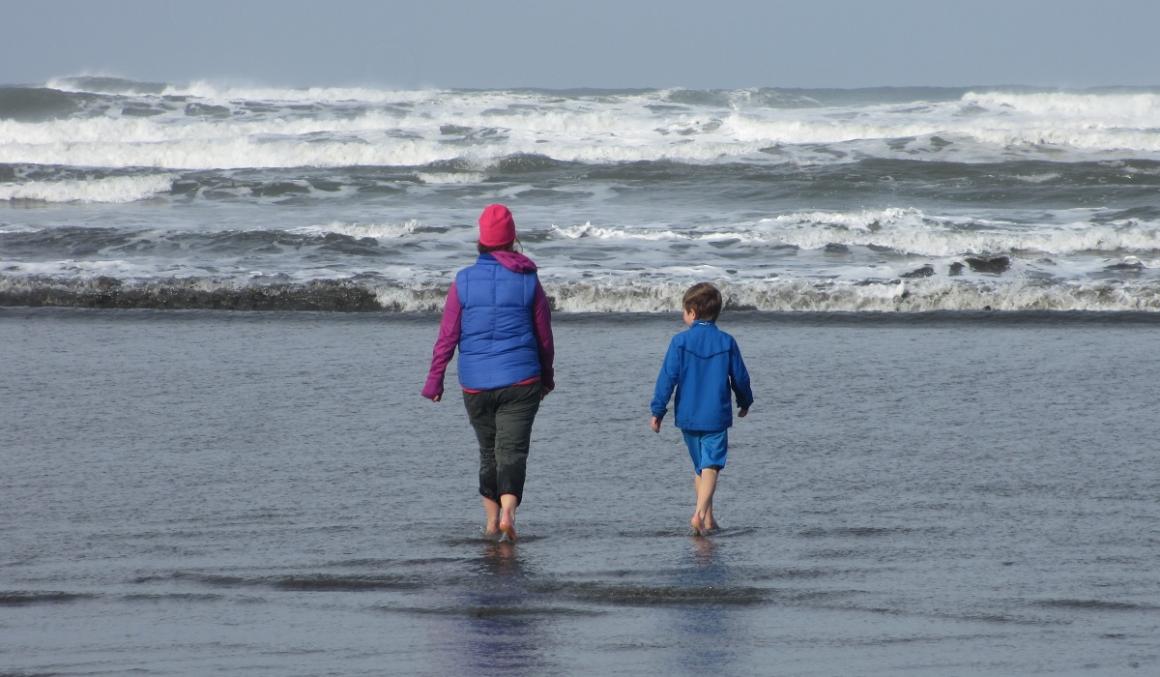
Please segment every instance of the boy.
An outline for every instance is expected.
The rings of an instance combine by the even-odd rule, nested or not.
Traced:
[[[732,424],[731,391],[737,397],[738,417],[745,417],[754,400],[747,371],[738,346],[732,336],[718,329],[715,323],[722,307],[721,293],[710,283],[698,283],[688,289],[683,298],[683,320],[689,328],[672,338],[659,373],[651,406],[651,429],[658,434],[670,398],[676,388],[675,424],[682,432],[693,463],[696,506],[690,524],[695,535],[703,535],[718,528],[713,513],[713,501],[718,475],[725,465],[728,445],[727,430]]]

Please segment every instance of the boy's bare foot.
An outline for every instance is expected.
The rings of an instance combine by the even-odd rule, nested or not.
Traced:
[[[481,527],[480,531],[484,538],[493,540],[499,537],[500,532],[497,524],[489,524]]]
[[[699,536],[703,535],[705,531],[705,527],[701,518],[698,514],[694,513],[690,520],[690,526],[694,535]]]

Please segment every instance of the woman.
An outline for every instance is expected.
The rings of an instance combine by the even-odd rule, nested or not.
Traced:
[[[439,403],[442,399],[445,368],[459,347],[458,373],[467,412],[478,439],[480,455],[479,490],[486,519],[484,535],[515,540],[515,512],[522,499],[531,429],[541,399],[554,388],[554,350],[549,302],[536,274],[536,264],[515,249],[516,229],[510,210],[501,204],[487,205],[479,218],[478,258],[474,264],[458,272],[449,290],[427,380],[421,395]]]

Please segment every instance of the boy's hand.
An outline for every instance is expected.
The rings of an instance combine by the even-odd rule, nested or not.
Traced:
[[[743,408],[738,410],[738,416],[739,418],[743,418],[747,416],[748,412],[748,408]]]
[[[650,420],[650,426],[651,430],[655,433],[659,433],[661,425],[661,419],[653,415]]]

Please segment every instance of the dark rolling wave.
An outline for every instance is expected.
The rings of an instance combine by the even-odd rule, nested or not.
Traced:
[[[65,604],[82,600],[94,599],[95,595],[87,593],[80,593],[56,591],[0,591],[0,607],[22,607],[47,604]]]
[[[442,310],[447,285],[386,279],[371,272],[350,278],[297,281],[286,279],[245,280],[209,277],[124,279],[108,276],[85,278],[37,275],[25,276],[0,275],[0,307],[60,307],[134,309],[373,312],[422,313]],[[1048,311],[1136,313],[1160,311],[1160,284],[1146,281],[1127,284],[1114,280],[1078,286],[1031,283],[1016,278],[1003,283],[964,281],[949,284],[923,275],[913,279],[870,281],[854,285],[801,281],[733,283],[723,286],[726,309],[737,311],[813,313],[954,312],[1002,311],[1016,314]],[[550,304],[558,312],[585,313],[666,313],[679,306],[684,283],[639,281],[630,284],[606,285],[596,281],[546,283]]]
[[[158,95],[164,92],[168,85],[160,82],[148,82],[109,76],[73,76],[56,79],[55,83],[60,86],[85,92],[128,95],[141,94]]]
[[[1126,209],[1155,210],[1151,194],[1160,187],[1160,161],[1141,159],[1121,163],[1024,160],[996,163],[964,163],[926,159],[863,158],[842,164],[814,165],[731,163],[710,165],[666,160],[589,164],[557,161],[543,155],[509,155],[484,168],[465,160],[442,161],[419,166],[169,171],[168,190],[141,190],[136,198],[237,203],[248,200],[322,200],[356,204],[382,196],[403,196],[430,189],[451,195],[485,195],[502,185],[535,181],[535,189],[558,199],[561,190],[594,192],[611,183],[624,198],[672,195],[688,197],[691,191],[701,199],[730,205],[775,208],[790,201],[818,206],[844,204],[857,199],[876,202],[883,200],[993,207],[997,206],[1071,208],[1113,203]],[[159,174],[155,168],[98,168],[0,163],[0,182],[10,182],[12,189],[0,184],[0,203],[6,194],[9,201],[103,201],[98,187],[72,196],[51,189],[63,183],[113,179],[149,181]],[[464,178],[431,187],[429,174]],[[110,190],[112,201],[121,201],[120,193]],[[42,190],[19,188],[31,184]]]
[[[0,306],[107,308],[124,309],[144,308],[165,309],[258,310],[380,311],[384,309],[371,289],[353,282],[328,280],[303,283],[277,283],[239,286],[227,281],[199,279],[173,279],[134,283],[108,277],[85,280],[31,277],[15,280],[0,276]]]
[[[198,253],[209,256],[271,255],[289,251],[306,254],[310,251],[338,256],[378,257],[387,255],[406,243],[396,244],[370,237],[360,237],[330,232],[316,235],[273,230],[186,232],[83,227],[64,227],[30,232],[0,233],[0,246],[6,255],[35,259],[39,257],[63,257],[171,255],[177,257]],[[416,228],[421,233],[443,233],[445,227]]]
[[[31,121],[41,121],[67,117],[76,113],[80,108],[79,100],[94,98],[90,95],[79,95],[64,93],[56,89],[0,86],[0,120]]]

